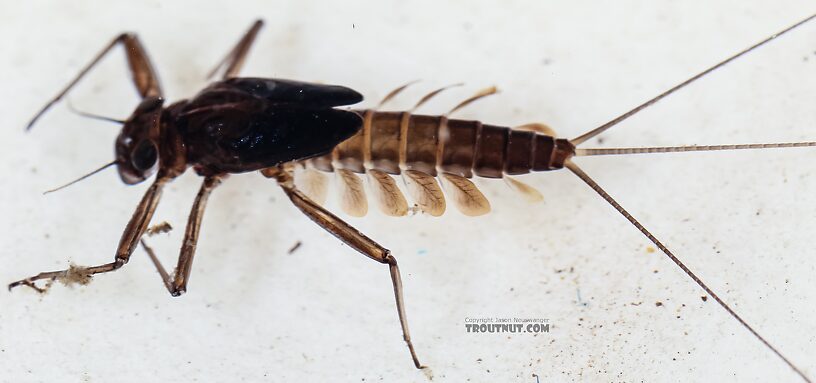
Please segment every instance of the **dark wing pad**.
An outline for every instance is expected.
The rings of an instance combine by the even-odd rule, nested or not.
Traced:
[[[231,78],[215,85],[220,89],[228,89],[237,90],[255,97],[275,103],[290,104],[297,104],[302,106],[324,108],[354,104],[363,100],[362,95],[352,89],[340,86],[330,85],[325,85],[279,79],[253,78]]]
[[[245,102],[240,104],[195,111],[185,115],[183,124],[190,152],[196,157],[196,162],[211,168],[231,172],[245,172],[324,154],[359,130],[362,123],[361,117],[353,112],[328,108],[324,109],[305,108],[301,106]]]

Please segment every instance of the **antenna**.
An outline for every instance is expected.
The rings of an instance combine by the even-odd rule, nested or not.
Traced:
[[[102,171],[103,170],[117,163],[115,160],[91,172],[84,175],[77,179],[59,187],[43,192],[44,195],[63,189],[87,178]]]
[[[75,108],[71,102],[70,99],[66,99],[66,103],[70,111],[81,116],[89,118],[121,124],[125,124],[126,121],[104,116],[94,114],[82,111]]]

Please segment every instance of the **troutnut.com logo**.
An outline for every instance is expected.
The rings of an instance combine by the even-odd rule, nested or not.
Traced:
[[[549,319],[539,318],[513,318],[491,317],[466,317],[464,321],[466,332],[471,333],[531,333],[535,334],[542,333],[548,333],[550,330],[550,324]]]

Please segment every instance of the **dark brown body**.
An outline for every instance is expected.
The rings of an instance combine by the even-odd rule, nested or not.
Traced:
[[[396,257],[387,249],[333,214],[295,185],[293,163],[306,164],[325,171],[337,171],[342,189],[342,206],[350,215],[363,216],[368,208],[362,180],[352,173],[366,173],[371,187],[386,214],[399,216],[408,214],[407,204],[391,175],[401,174],[418,210],[437,216],[445,211],[445,200],[437,181],[441,181],[462,213],[473,216],[488,213],[490,204],[469,179],[474,176],[489,178],[567,168],[612,206],[737,321],[808,383],[811,379],[748,324],[676,256],[570,159],[577,154],[574,148],[706,74],[816,17],[812,16],[723,61],[616,118],[572,140],[558,139],[547,129],[534,129],[538,133],[437,116],[414,115],[410,112],[344,111],[333,107],[357,103],[362,96],[347,88],[259,78],[239,78],[238,74],[262,21],[258,19],[211,74],[223,71],[222,81],[215,82],[197,95],[164,108],[161,88],[149,58],[135,34],[124,33],[116,37],[53,99],[30,121],[28,129],[47,109],[60,99],[115,46],[124,45],[133,80],[143,100],[123,126],[116,143],[116,159],[97,171],[116,164],[123,181],[134,185],[158,174],[138,204],[119,241],[113,261],[88,267],[73,265],[63,270],[44,272],[9,284],[9,289],[23,285],[44,293],[54,281],[86,284],[93,275],[112,272],[126,265],[138,244],[142,244],[171,296],[186,292],[206,204],[211,192],[231,173],[257,171],[276,181],[293,204],[314,222],[363,255],[388,267],[402,333],[416,368],[424,368],[417,357],[408,328],[404,302],[402,281]],[[166,184],[192,166],[204,179],[190,212],[175,271],[169,274],[150,247],[143,240]],[[579,149],[577,155],[637,153],[816,146],[816,142],[795,143],[603,149]],[[311,175],[315,192],[325,191],[325,175],[315,171],[303,172]],[[508,185],[528,195],[535,195],[528,186],[507,176]],[[459,104],[453,111],[490,92],[479,94]],[[427,94],[415,107],[445,88]],[[36,285],[39,280],[49,280],[43,289]],[[387,96],[383,102],[400,91],[402,86]]]
[[[212,84],[191,99],[177,102],[164,110],[161,121],[163,131],[172,131],[182,145],[172,145],[172,152],[160,157],[174,159],[183,153],[185,164],[194,167],[199,174],[206,175],[255,171],[324,153],[359,130],[360,118],[353,113],[332,108],[333,106],[360,102],[362,95],[346,87],[312,84],[276,79],[250,78],[233,78]]]
[[[333,171],[336,165],[357,173],[364,173],[366,168],[379,170],[396,175],[403,170],[416,170],[435,176],[441,171],[469,178],[476,176],[487,178],[501,178],[504,174],[511,175],[524,174],[533,171],[545,171],[563,168],[564,162],[574,155],[574,146],[567,140],[529,131],[513,130],[507,127],[495,126],[471,120],[449,119],[444,116],[419,115],[406,112],[380,112],[372,110],[357,111],[363,116],[363,128],[353,136],[334,148],[331,153],[308,160],[308,164],[321,171]]]

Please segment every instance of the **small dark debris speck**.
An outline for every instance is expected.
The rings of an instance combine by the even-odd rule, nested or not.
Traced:
[[[292,254],[301,247],[302,243],[301,241],[297,241],[287,252],[287,254]]]

